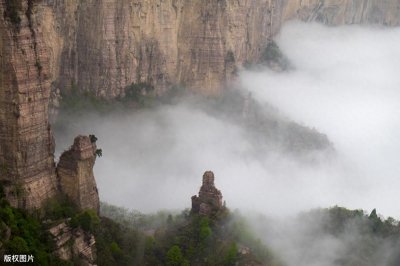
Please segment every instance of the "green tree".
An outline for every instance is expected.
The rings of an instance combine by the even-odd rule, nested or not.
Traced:
[[[11,254],[27,254],[29,253],[29,249],[27,244],[25,240],[21,237],[17,236],[14,236],[12,240],[7,243],[7,252]]]
[[[228,251],[225,257],[225,262],[224,264],[228,266],[233,265],[235,265],[235,263],[237,259],[237,255],[238,251],[236,243],[233,243],[228,250]]]
[[[85,210],[85,211],[79,214],[72,218],[70,223],[72,227],[76,227],[80,226],[83,230],[93,232],[97,226],[98,226],[100,221],[99,218],[94,210]]]
[[[204,217],[200,220],[200,226],[199,237],[201,242],[207,241],[205,240],[208,239],[209,236],[211,236],[212,232],[211,228],[209,226],[209,222],[208,218]]]
[[[183,264],[184,260],[181,250],[178,245],[173,245],[168,251],[166,255],[166,265],[169,266],[180,266]]]

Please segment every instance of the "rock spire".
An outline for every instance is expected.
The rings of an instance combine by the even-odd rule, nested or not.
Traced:
[[[80,209],[92,209],[99,212],[99,196],[93,172],[93,168],[96,157],[96,136],[84,136],[80,135],[75,138],[73,144],[68,151],[66,151],[61,155],[60,160],[57,166],[57,172],[61,191],[67,195]]]
[[[222,195],[221,191],[216,188],[214,184],[214,173],[211,171],[206,171],[203,176],[203,182],[197,197],[196,195],[192,196],[192,208],[191,212],[195,214],[207,215],[208,216],[216,213],[223,208],[222,199]]]

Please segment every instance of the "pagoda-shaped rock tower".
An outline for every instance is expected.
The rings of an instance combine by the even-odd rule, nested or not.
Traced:
[[[192,196],[192,208],[191,212],[195,214],[207,215],[208,216],[216,213],[223,208],[222,199],[222,195],[221,191],[216,188],[214,184],[214,173],[211,171],[206,171],[203,176],[203,182],[197,197],[196,195]]]

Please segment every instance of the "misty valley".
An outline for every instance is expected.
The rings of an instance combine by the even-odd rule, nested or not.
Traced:
[[[370,78],[371,73],[392,69],[394,53],[371,59],[371,63],[380,64],[375,68],[366,63],[364,70],[359,64],[382,46],[392,44],[384,37],[372,47],[366,47],[364,41],[373,39],[375,34],[382,34],[390,38],[398,35],[398,31],[384,32],[379,29],[349,27],[331,29],[315,24],[290,23],[284,28],[277,41],[290,65],[288,70],[278,72],[263,64],[242,70],[239,75],[241,83],[218,97],[212,99],[180,91],[175,95],[162,98],[141,96],[142,100],[132,99],[137,104],[110,103],[117,106],[110,111],[104,103],[65,106],[65,110],[61,108],[55,128],[57,147],[67,147],[73,137],[81,133],[96,135],[105,154],[96,165],[95,172],[101,198],[104,202],[102,214],[132,227],[148,213],[161,216],[159,223],[165,223],[169,215],[180,220],[179,211],[190,207],[189,199],[199,184],[199,174],[210,168],[219,175],[217,180],[229,208],[250,213],[232,219],[247,220],[246,227],[275,253],[279,262],[268,263],[295,265],[394,265],[398,262],[399,244],[396,236],[399,231],[398,222],[389,216],[398,217],[397,188],[393,184],[398,172],[398,160],[381,147],[382,139],[376,137],[377,133],[393,141],[397,132],[388,128],[399,125],[396,110],[399,97],[395,87],[400,80],[387,75]],[[377,232],[372,217],[376,218],[390,233]],[[338,207],[327,208],[335,205],[366,209],[353,211]],[[375,208],[387,217],[375,217],[371,213]],[[388,120],[380,128],[375,127],[383,117]],[[369,145],[374,145],[374,154],[368,155]],[[164,224],[145,229],[169,228]],[[387,87],[385,78],[389,78],[394,82]],[[346,40],[346,36],[357,36],[358,39]],[[296,213],[312,210],[297,217]],[[320,38],[324,38],[320,46],[316,46]],[[387,167],[380,167],[383,159]]]
[[[243,1],[102,1],[84,1],[17,0],[0,2],[0,60],[0,264],[30,263],[36,265],[157,265],[180,266],[194,265],[293,266],[400,266],[400,207],[399,203],[400,143],[400,77],[397,72],[400,66],[400,2],[394,0],[328,1],[285,1],[265,0]]]

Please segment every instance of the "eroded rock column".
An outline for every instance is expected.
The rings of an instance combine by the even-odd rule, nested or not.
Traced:
[[[223,207],[222,199],[222,195],[221,191],[216,188],[214,184],[214,173],[211,171],[206,171],[203,176],[203,182],[197,197],[196,195],[192,196],[192,208],[191,212],[195,214],[207,215],[208,216],[216,213],[222,209]]]
[[[61,191],[67,195],[81,210],[88,209],[92,209],[99,213],[99,197],[95,179],[94,177],[93,170],[96,158],[96,150],[95,137],[83,136],[80,135],[75,138],[74,143],[69,150],[64,152],[61,156],[57,168],[57,172]]]

